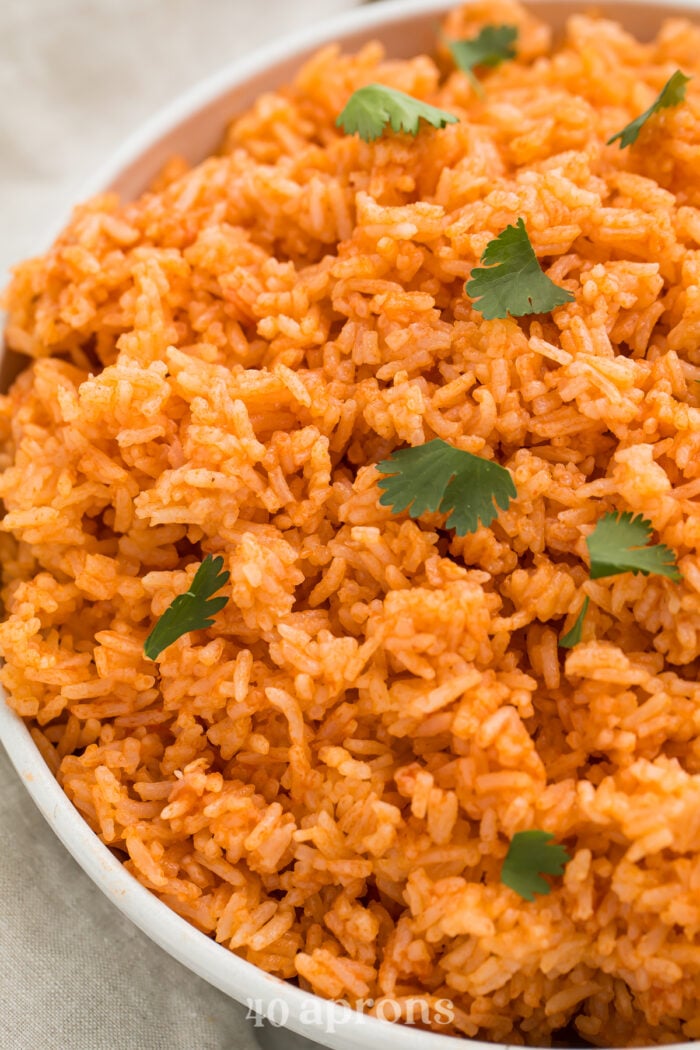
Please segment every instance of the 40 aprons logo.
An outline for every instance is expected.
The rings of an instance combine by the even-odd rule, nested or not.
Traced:
[[[451,1000],[416,997],[368,999],[359,999],[352,1005],[346,1000],[324,1001],[311,996],[303,1005],[297,1018],[302,1024],[319,1027],[329,1033],[356,1020],[358,1014],[362,1017],[370,1016],[388,1022],[401,1022],[408,1025],[420,1025],[426,1027],[433,1025],[445,1026],[452,1023],[455,1016],[454,1005]],[[274,998],[266,1002],[261,999],[246,999],[247,1017],[255,1027],[262,1027],[266,1022],[275,1027],[282,1027],[288,1024],[291,1012],[287,1002],[280,998]]]

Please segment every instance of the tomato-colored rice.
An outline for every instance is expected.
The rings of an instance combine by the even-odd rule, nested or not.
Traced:
[[[482,99],[446,57],[386,61],[377,43],[350,57],[328,47],[304,66],[292,87],[264,97],[232,125],[220,154],[189,170],[175,161],[152,192],[129,204],[105,195],[82,206],[47,255],[19,266],[7,296],[7,345],[35,359],[0,403],[5,621],[0,628],[3,684],[72,802],[138,879],[188,920],[252,963],[330,998],[451,999],[455,1022],[435,1029],[507,1042],[546,1043],[567,1024],[592,1044],[625,1046],[700,1037],[700,83],[692,80],[685,103],[650,120],[632,149],[604,142],[650,104],[675,68],[700,75],[700,28],[668,21],[653,43],[639,43],[609,21],[576,15],[553,50],[549,30],[518,6],[498,0],[454,12],[446,33],[468,37],[487,21],[520,26],[519,58],[485,74]],[[414,521],[380,506],[375,463],[396,448],[437,437],[508,466],[519,496],[491,527],[458,539],[435,514]],[[548,275],[575,294],[576,301],[544,317],[484,321],[463,289],[488,240],[522,215]],[[589,582],[585,539],[602,513],[614,508],[643,514],[678,556],[683,582],[625,574]],[[457,114],[461,123],[366,144],[333,126],[352,89],[377,79]],[[154,664],[142,655],[145,636],[208,552],[225,556],[231,599],[210,630],[183,636]],[[548,894],[528,903],[499,881],[511,835],[531,827],[551,831],[574,858]],[[586,595],[592,598],[582,644],[567,653],[557,647]]]

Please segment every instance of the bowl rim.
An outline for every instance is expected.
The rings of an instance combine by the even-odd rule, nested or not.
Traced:
[[[365,1050],[369,1039],[374,1050],[464,1050],[466,1044],[476,1050],[493,1050],[494,1044],[388,1023],[305,991],[251,964],[191,925],[131,876],[70,802],[47,765],[23,720],[7,706],[5,691],[0,686],[0,741],[30,796],[58,838],[99,889],[153,941],[190,970],[245,1006],[253,1001],[265,1017],[272,1008],[271,1022],[277,1026],[276,1004],[283,1003],[286,1011],[284,1026],[333,1050]],[[86,182],[75,198],[79,201],[109,190],[119,175],[137,162],[151,145],[219,98],[280,62],[301,59],[305,53],[355,32],[386,31],[408,17],[444,13],[455,7],[458,0],[384,0],[377,4],[350,9],[288,35],[231,62],[190,87],[138,126]],[[603,1],[595,9],[608,6],[663,9],[668,7],[700,17],[700,0],[617,0]],[[65,225],[66,215],[58,217],[46,238],[49,244]],[[592,6],[584,0],[556,0],[573,11]],[[527,7],[545,6],[546,0],[524,0]],[[685,1041],[671,1046],[689,1050],[695,1045]],[[0,344],[0,361],[6,350]]]

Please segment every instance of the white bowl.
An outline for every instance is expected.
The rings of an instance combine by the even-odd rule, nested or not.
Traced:
[[[0,738],[33,800],[59,838],[88,875],[130,920],[185,966],[239,1002],[259,1004],[262,1013],[304,1035],[334,1050],[464,1050],[467,1042],[475,1050],[493,1050],[493,1044],[459,1039],[388,1023],[333,1004],[270,975],[233,954],[190,925],[137,882],[103,844],[71,804],[48,769],[23,722],[4,703],[0,689]],[[329,41],[340,41],[346,50],[356,49],[372,37],[383,41],[390,57],[406,57],[433,46],[437,19],[457,3],[446,0],[393,0],[379,5],[359,8],[263,49],[228,66],[183,95],[136,132],[86,187],[84,196],[111,189],[130,199],[142,193],[173,153],[197,162],[217,147],[229,118],[247,107],[262,92],[290,80],[305,58]],[[650,0],[605,0],[595,6],[620,22],[641,38],[652,36],[662,17],[700,15],[700,0],[677,0],[672,4]],[[572,11],[589,7],[587,0],[531,0],[529,6],[557,30]],[[690,1049],[693,1043],[675,1044]]]

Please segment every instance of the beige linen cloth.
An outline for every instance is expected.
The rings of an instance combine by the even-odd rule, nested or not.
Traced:
[[[198,79],[269,40],[353,6],[358,0],[0,0],[0,283],[5,284],[9,265],[44,248],[47,234],[75,200],[87,178],[138,124]],[[199,979],[153,944],[112,906],[75,863],[36,810],[0,747],[0,1044],[1,1050],[254,1050],[275,1047],[291,1050],[303,1045],[290,1032],[252,1029],[239,1005]]]

